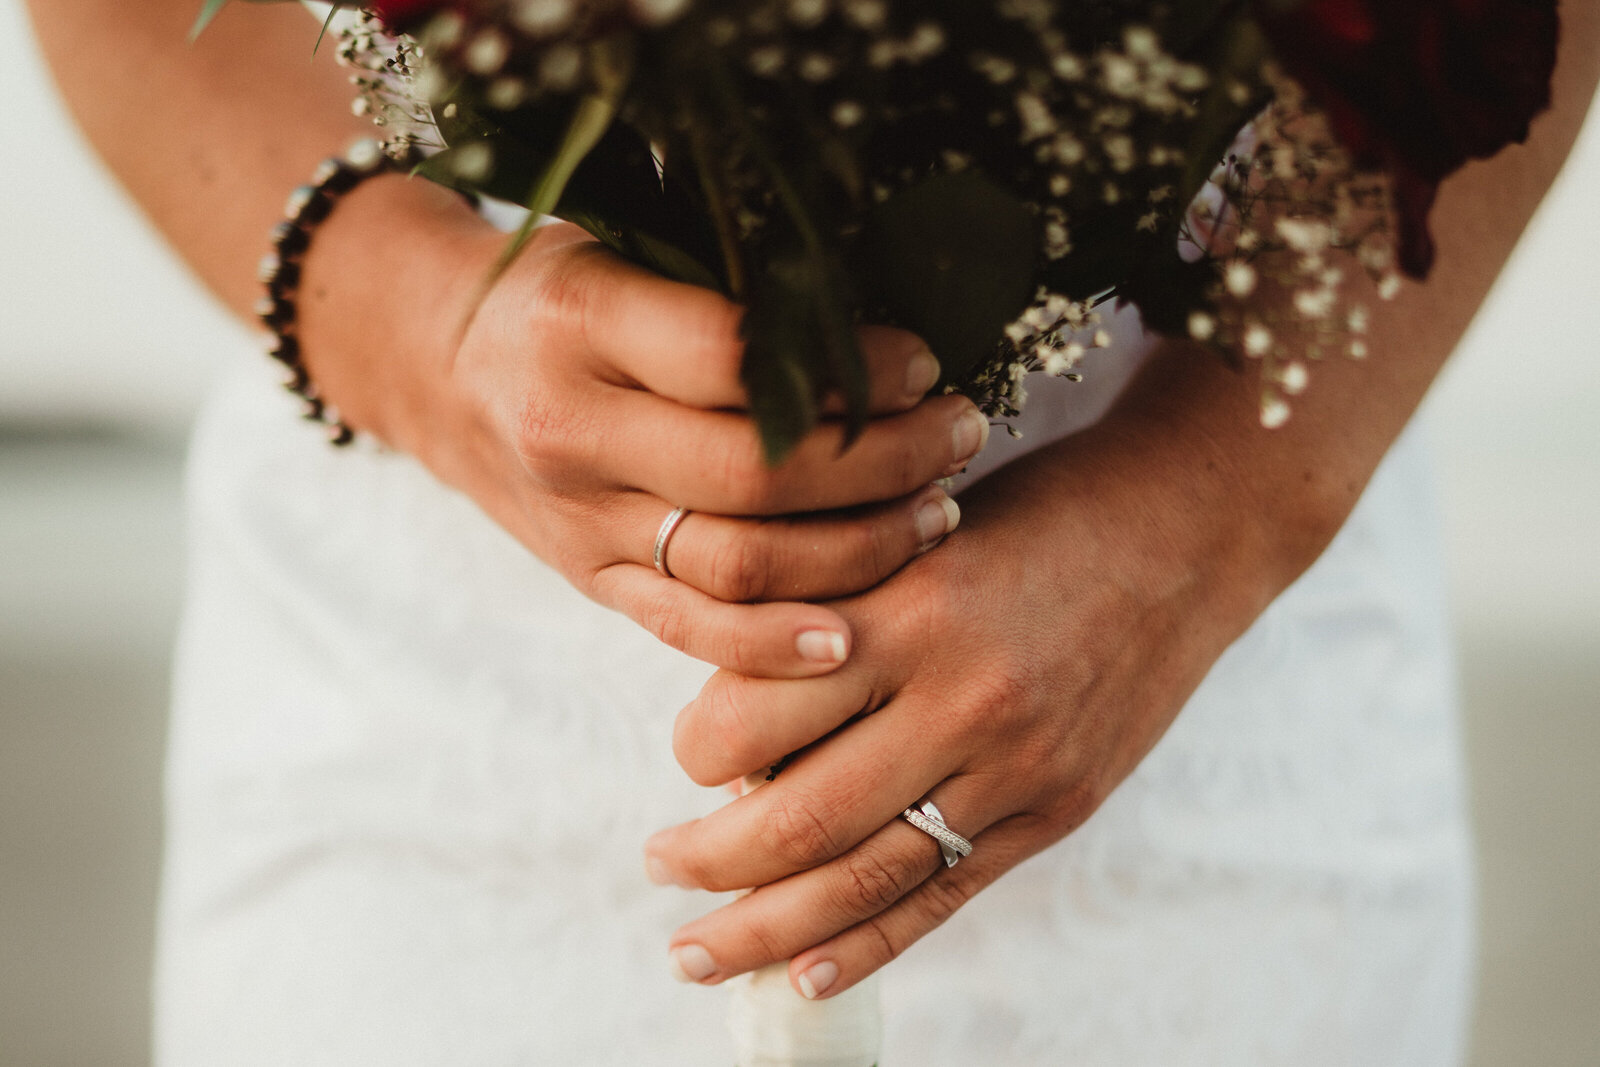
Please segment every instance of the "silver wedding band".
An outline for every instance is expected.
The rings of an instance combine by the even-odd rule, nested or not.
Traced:
[[[918,805],[905,809],[901,816],[914,826],[931,836],[938,842],[946,867],[954,867],[960,859],[972,853],[972,843],[948,828],[939,810],[931,800],[923,800]]]
[[[662,575],[669,578],[673,577],[666,565],[666,553],[669,541],[683,519],[690,511],[685,507],[677,506],[666,517],[659,528],[654,542],[653,555],[654,566]]]

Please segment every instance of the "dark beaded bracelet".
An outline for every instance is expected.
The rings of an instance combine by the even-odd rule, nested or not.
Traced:
[[[303,400],[303,418],[326,425],[331,443],[340,447],[353,442],[354,432],[319,395],[304,366],[298,337],[297,300],[303,260],[316,227],[328,218],[337,201],[369,177],[409,167],[411,158],[393,159],[378,141],[364,140],[353,146],[344,158],[331,158],[320,163],[309,184],[296,188],[287,201],[284,219],[273,229],[269,252],[260,262],[258,276],[266,291],[254,308],[260,320],[274,336],[268,353],[290,372],[284,387]]]

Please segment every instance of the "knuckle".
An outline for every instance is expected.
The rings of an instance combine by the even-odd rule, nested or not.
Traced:
[[[577,337],[587,350],[592,350],[591,340],[604,325],[607,309],[606,272],[594,268],[603,265],[605,254],[599,247],[581,241],[566,252],[559,267],[554,264],[539,273],[532,307],[541,324],[548,328]]]
[[[937,647],[936,642],[951,632],[953,624],[958,621],[959,607],[955,590],[951,583],[940,580],[936,574],[934,579],[912,583],[902,605],[899,622],[903,632],[922,643],[926,647]],[[938,561],[931,559],[936,553],[923,557],[919,564],[919,571],[923,570],[921,563],[930,562],[936,567]]]
[[[1108,791],[1102,782],[1094,774],[1081,777],[1059,790],[1054,799],[1052,820],[1060,834],[1070,833],[1083,825],[1093,814],[1105,799]]]
[[[531,385],[525,390],[515,414],[514,447],[525,466],[533,466],[543,461],[566,436],[562,432],[563,417],[558,405],[554,404],[545,391]]]
[[[856,927],[867,940],[869,945],[868,955],[878,967],[894,959],[908,946],[899,943],[899,939],[885,921],[880,918],[870,918]]]
[[[925,457],[932,453],[918,442],[903,435],[898,438],[889,458],[889,467],[894,479],[894,487],[901,493],[909,492],[929,480]]]
[[[991,664],[990,668],[974,679],[975,701],[979,708],[988,715],[1006,715],[1025,705],[1034,691],[1031,676],[1033,672],[1030,665],[1013,656],[1002,656]]]
[[[748,921],[740,925],[738,932],[739,937],[752,947],[754,955],[763,962],[774,962],[786,959],[793,954],[793,947],[784,936],[764,923],[753,921]]]
[[[740,377],[744,346],[740,334],[743,309],[727,301],[718,299],[703,299],[686,325],[704,364],[709,367],[721,386],[730,390],[741,388]]]
[[[706,762],[703,721],[706,714],[704,707],[707,697],[703,692],[696,700],[682,709],[675,718],[672,737],[672,746],[674,757],[680,766],[697,785],[713,784],[702,780]]]
[[[716,626],[705,616],[705,607],[686,602],[672,591],[661,591],[646,599],[640,607],[636,620],[661,642],[697,658],[737,673],[753,674],[764,666],[759,635],[748,633],[743,626]]]
[[[882,911],[903,897],[915,884],[912,872],[904,866],[884,857],[874,850],[858,849],[841,858],[837,891],[844,911],[850,915],[872,915]]]
[[[675,730],[674,747],[681,766],[698,785],[719,786],[754,766],[759,758],[752,754],[755,747],[745,703],[728,685],[714,685],[680,715],[680,723],[686,724],[685,729]]]
[[[1000,653],[979,673],[966,681],[959,699],[950,704],[951,721],[956,733],[964,738],[973,750],[982,753],[991,753],[997,743],[1013,749],[1027,748],[1036,735],[1046,749],[1054,747],[1046,732],[1041,733],[1032,719],[1037,701],[1036,693],[1030,682],[1031,672],[1027,665],[1008,662],[1016,658]],[[1040,751],[1039,756],[1046,758],[1054,753]]]
[[[924,883],[923,892],[919,894],[918,908],[933,926],[942,924],[970,900],[975,890],[970,880],[966,879],[934,876]]]
[[[749,632],[748,626],[735,626],[723,629],[714,648],[709,646],[704,651],[715,663],[736,673],[749,675],[756,674],[770,665],[762,654],[762,645],[759,635]]]
[[[512,447],[525,470],[539,481],[550,482],[569,479],[573,471],[575,457],[584,443],[590,440],[593,430],[592,416],[575,395],[536,380],[524,382],[523,393],[513,413]]]
[[[654,636],[663,643],[682,651],[687,651],[691,630],[687,613],[676,598],[666,593],[660,593],[647,599],[639,609],[638,621]]]
[[[697,852],[692,851],[678,857],[676,861],[677,875],[688,885],[701,887],[709,891],[723,891],[723,887],[717,884],[719,879],[718,867],[709,863]]]
[[[742,440],[722,450],[711,466],[717,483],[735,512],[746,515],[761,515],[773,513],[779,495],[773,473],[761,457],[752,436],[750,440]]]
[[[724,538],[711,552],[708,575],[709,593],[719,599],[730,602],[748,602],[763,598],[771,587],[772,561],[768,547],[752,530],[741,529]]]
[[[838,855],[841,849],[826,808],[810,797],[794,792],[782,794],[767,814],[767,840],[780,860],[800,868],[811,868]]]
[[[675,720],[672,741],[672,745],[675,759],[691,780],[702,786],[714,786],[719,783],[714,779],[713,765],[718,754],[711,752],[707,736],[712,732],[705,727],[704,720],[708,713],[703,708],[705,698],[701,697],[681,711]]]
[[[908,546],[901,532],[902,528],[900,518],[897,514],[892,521],[881,521],[869,524],[859,533],[855,548],[858,565],[872,579],[882,578],[893,572],[906,562],[908,555]]]

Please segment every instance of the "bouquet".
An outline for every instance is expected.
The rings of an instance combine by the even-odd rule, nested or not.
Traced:
[[[1390,6],[1367,0],[658,0],[375,0],[339,48],[355,68],[361,108],[387,130],[394,149],[431,151],[418,173],[456,188],[511,201],[576,222],[621,254],[676,279],[719,289],[746,306],[744,379],[769,458],[776,461],[815,423],[822,396],[841,394],[852,427],[865,419],[865,380],[853,326],[867,320],[917,331],[943,363],[942,390],[963,392],[1001,419],[1017,413],[1030,370],[1072,375],[1086,350],[1109,343],[1097,309],[1111,299],[1134,303],[1148,329],[1192,337],[1225,357],[1263,360],[1262,421],[1275,426],[1308,378],[1306,361],[1337,352],[1362,357],[1367,309],[1340,294],[1347,273],[1362,270],[1394,294],[1398,272],[1425,276],[1433,255],[1426,220],[1435,187],[1452,170],[1520,138],[1547,100],[1556,31],[1553,0],[1442,0]],[[1282,290],[1283,300],[1257,300],[1261,286]]]
[[[528,222],[507,241],[502,270],[543,215],[573,221],[618,253],[674,279],[719,290],[745,307],[743,378],[768,457],[776,463],[817,420],[824,397],[839,395],[851,427],[866,419],[865,376],[854,330],[862,321],[900,325],[921,335],[942,362],[941,390],[963,392],[1001,420],[1017,414],[1030,371],[1073,375],[1087,350],[1110,344],[1099,311],[1113,299],[1136,305],[1146,328],[1191,339],[1231,361],[1260,360],[1262,422],[1281,424],[1316,358],[1366,355],[1367,308],[1344,293],[1346,279],[1364,272],[1385,299],[1433,265],[1427,218],[1439,182],[1462,165],[1525,138],[1531,118],[1547,105],[1558,27],[1551,0],[573,0],[371,0],[338,41],[358,92],[356,107],[383,127],[396,158],[422,151],[417,174],[464,191],[525,206]],[[839,1055],[837,1063],[872,1063],[872,1049]],[[227,2],[206,0],[201,23]]]

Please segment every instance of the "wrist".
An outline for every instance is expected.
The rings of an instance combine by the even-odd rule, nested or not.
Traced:
[[[320,395],[335,407],[345,423],[402,450],[417,453],[433,435],[449,399],[443,390],[453,349],[475,285],[485,274],[503,240],[460,196],[426,181],[392,173],[367,180],[339,201],[327,219],[317,228],[303,262],[298,309],[301,358]]]
[[[1273,430],[1262,427],[1259,416],[1259,369],[1253,362],[1237,369],[1179,342],[1163,346],[1106,421],[1102,432],[1118,441],[1123,477],[1135,477],[1141,492],[1153,494],[1147,510],[1175,565],[1192,567],[1224,602],[1232,602],[1246,625],[1317,559],[1347,518],[1371,472],[1348,447],[1348,439],[1310,417]]]

